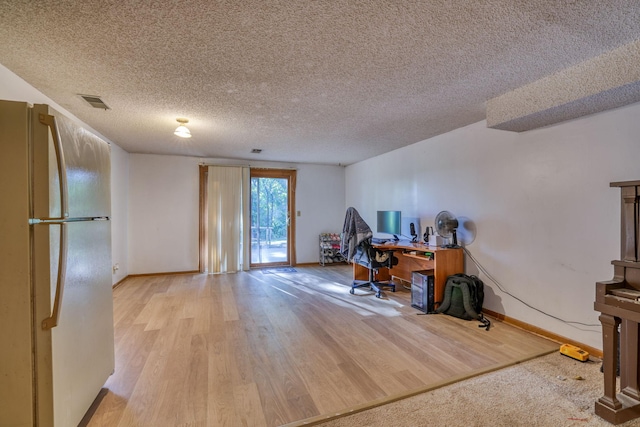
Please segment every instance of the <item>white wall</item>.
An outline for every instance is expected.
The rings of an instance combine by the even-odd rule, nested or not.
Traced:
[[[464,221],[461,235],[469,251],[505,289],[548,315],[529,308],[503,292],[484,275],[480,274],[487,287],[485,305],[489,309],[594,347],[601,348],[601,338],[597,312],[593,310],[596,281],[612,279],[614,271],[609,261],[620,258],[620,189],[609,187],[609,182],[640,179],[640,120],[640,103],[631,106],[520,134],[488,129],[480,122],[381,156],[349,166],[346,171],[346,203],[358,209],[365,220],[372,222],[377,209],[400,209],[404,214],[420,217],[422,225],[433,225],[435,216],[440,210],[449,210]],[[478,275],[478,269],[466,258],[466,271]],[[573,321],[595,326],[571,324],[566,321]],[[565,322],[550,317],[561,317]]]
[[[300,216],[296,217],[296,235],[297,263],[304,263],[319,262],[319,249],[318,234],[323,233],[338,233],[342,231],[345,213],[345,168],[337,166],[315,165],[306,165],[298,165],[296,199],[296,209],[300,212]]]
[[[129,174],[129,246],[130,274],[138,274],[168,272],[193,271],[198,269],[198,205],[199,201],[198,178],[198,159],[188,157],[136,154],[130,154]]]
[[[126,215],[128,199],[127,194],[127,185],[128,153],[81,121],[73,115],[8,69],[0,64],[0,99],[27,102],[32,104],[39,103],[49,104],[58,111],[100,136],[111,144],[112,195],[111,199],[112,209],[112,254],[113,264],[119,263],[119,270],[112,275],[112,283],[116,283],[128,275],[128,257],[126,241],[127,235],[127,226]]]
[[[70,118],[77,119],[66,110],[32,86],[0,63],[0,99],[22,102],[28,102],[32,104],[39,103],[49,104],[59,111],[63,113]]]
[[[221,159],[204,159],[188,157],[139,154],[131,154],[129,166],[129,234],[130,274],[139,274],[165,272],[190,271],[198,270],[198,214],[199,196],[198,167],[199,163],[216,164],[239,164],[233,161]],[[341,231],[344,214],[344,168],[335,166],[301,164],[297,165],[260,162],[250,162],[253,167],[297,168],[296,209],[301,214],[296,219],[296,255],[298,263],[318,262],[318,234],[322,232]]]
[[[129,173],[129,154],[113,143],[111,146],[111,218],[112,240],[112,264],[114,267],[112,278],[112,283],[114,284],[126,278],[129,273],[128,226]]]

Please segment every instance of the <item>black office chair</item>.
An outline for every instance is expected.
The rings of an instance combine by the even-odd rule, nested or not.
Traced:
[[[376,248],[371,245],[371,240],[373,235],[371,229],[361,217],[355,208],[351,207],[347,209],[343,230],[341,251],[343,255],[349,262],[353,262],[366,267],[369,271],[368,281],[354,280],[350,291],[351,295],[355,293],[355,288],[368,286],[375,292],[377,298],[381,298],[381,287],[388,287],[395,293],[395,285],[390,282],[375,281],[375,273],[381,268],[387,268],[391,269],[393,265],[397,265],[398,260],[393,254],[393,250],[381,250]]]
[[[382,288],[390,288],[391,292],[395,292],[395,285],[390,281],[375,281],[375,275],[380,268],[385,268],[390,269],[398,263],[398,259],[393,255],[394,250],[381,250],[372,246],[370,240],[371,239],[361,242],[352,261],[367,268],[369,273],[368,280],[354,280],[349,293],[354,294],[356,288],[369,286],[377,298],[381,297]]]

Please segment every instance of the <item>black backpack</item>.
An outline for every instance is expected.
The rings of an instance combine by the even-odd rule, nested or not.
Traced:
[[[466,320],[479,320],[483,324],[478,326],[489,330],[491,322],[482,315],[482,309],[484,298],[484,283],[476,276],[459,273],[448,277],[445,285],[444,294],[444,299],[436,311],[436,313],[443,313]]]

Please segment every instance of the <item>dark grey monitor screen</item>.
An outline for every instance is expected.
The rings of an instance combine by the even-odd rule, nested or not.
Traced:
[[[396,235],[401,235],[401,211],[377,211],[377,233],[384,233]]]

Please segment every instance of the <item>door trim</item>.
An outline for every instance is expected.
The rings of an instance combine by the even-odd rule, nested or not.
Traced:
[[[250,268],[267,268],[273,266],[284,266],[288,265],[292,266],[296,266],[295,234],[295,192],[297,172],[295,169],[283,169],[261,168],[250,168],[250,179],[255,177],[260,178],[279,178],[288,179],[288,206],[289,224],[287,237],[288,243],[288,258],[289,262],[279,263],[267,263],[255,264],[250,262]]]

